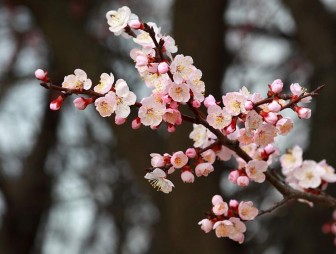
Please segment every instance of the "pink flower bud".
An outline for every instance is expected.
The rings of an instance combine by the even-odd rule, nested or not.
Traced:
[[[125,123],[126,122],[126,118],[115,117],[115,124],[117,125],[121,125]]]
[[[246,176],[239,176],[237,179],[237,184],[242,187],[248,186],[249,184],[249,178]]]
[[[176,127],[172,124],[168,124],[167,129],[168,132],[171,133],[172,133],[176,131]]]
[[[74,106],[78,109],[80,110],[84,110],[89,104],[93,102],[93,99],[91,98],[85,99],[87,98],[80,97],[78,98],[76,98],[73,102]]]
[[[282,91],[283,87],[283,82],[279,79],[275,79],[277,80],[274,80],[272,84],[270,86],[271,91],[276,94],[280,93]]]
[[[141,125],[141,119],[138,117],[132,120],[132,129],[139,129]]]
[[[181,174],[181,178],[183,182],[188,183],[193,183],[195,178],[195,176],[189,171],[183,171]]]
[[[172,101],[169,106],[171,107],[169,108],[176,109],[177,109],[179,105],[178,102],[174,101]]]
[[[55,111],[60,109],[62,105],[63,101],[63,97],[61,95],[59,96],[54,100],[50,103],[50,109]]]
[[[196,149],[192,148],[188,148],[186,151],[186,155],[190,158],[195,158],[197,154]]]
[[[265,152],[269,155],[275,152],[275,148],[272,144],[268,144],[264,149]]]
[[[158,66],[157,68],[159,73],[162,74],[163,74],[167,73],[169,69],[169,65],[165,62],[161,62]]]
[[[192,102],[192,106],[195,108],[199,108],[201,106],[201,102],[197,100],[193,100]]]
[[[245,101],[244,105],[246,110],[252,110],[254,106],[253,102],[249,100]]]
[[[214,195],[212,198],[212,203],[214,206],[222,202],[223,202],[223,198],[219,195]]]
[[[127,24],[133,29],[139,29],[141,26],[142,25],[140,21],[138,20],[132,20]]]
[[[216,102],[215,98],[211,95],[207,96],[204,100],[204,104],[207,109],[209,106],[217,105]]]
[[[240,175],[238,170],[233,170],[235,171],[231,171],[228,176],[228,179],[233,183],[237,183],[237,180],[239,176]]]
[[[35,75],[36,79],[43,81],[45,81],[45,80],[47,76],[47,72],[45,72],[41,69],[37,69],[35,72]]]
[[[296,106],[295,110],[298,115],[299,118],[302,119],[309,119],[311,116],[311,110],[309,108],[297,107]]]
[[[230,200],[229,205],[231,208],[237,208],[239,204],[240,203],[236,200]]]
[[[138,55],[136,58],[136,65],[139,66],[146,66],[148,63],[148,58],[146,56],[142,55]]]
[[[273,100],[268,106],[268,108],[271,112],[275,112],[276,113],[280,111],[281,109],[281,105],[277,102]]]
[[[276,113],[270,112],[264,117],[264,119],[267,123],[274,124],[278,121],[278,117]]]
[[[171,97],[170,99],[169,95],[166,95],[162,97],[163,102],[166,104],[171,102]]]

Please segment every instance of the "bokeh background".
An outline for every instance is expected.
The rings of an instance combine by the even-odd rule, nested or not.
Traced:
[[[76,68],[83,68],[92,80],[98,80],[102,72],[113,72],[117,78],[124,78],[139,96],[149,94],[143,82],[139,79],[129,56],[130,49],[136,46],[130,41],[116,37],[108,31],[105,12],[127,5],[145,21],[153,21],[162,27],[162,32],[173,35],[179,47],[179,53],[193,56],[196,66],[202,70],[208,93],[220,99],[222,92],[236,90],[244,85],[253,91],[266,92],[268,83],[280,77],[288,86],[296,81],[310,89],[326,83],[325,89],[312,105],[314,112],[311,121],[298,121],[294,134],[280,141],[282,150],[297,144],[305,147],[305,158],[324,159],[336,167],[336,109],[335,105],[336,87],[336,0],[159,0],[43,0],[0,0],[0,215],[0,254],[104,254],[115,253],[134,254],[207,253],[320,254],[336,253],[332,238],[320,232],[322,224],[330,219],[332,210],[324,207],[309,208],[306,204],[292,203],[247,225],[246,243],[240,245],[226,239],[217,239],[214,233],[204,234],[197,224],[209,208],[212,195],[219,193],[229,199],[254,200],[259,208],[266,208],[281,197],[270,186],[254,184],[243,190],[231,185],[226,179],[228,165],[219,164],[215,173],[190,185],[181,183],[178,174],[173,178],[176,188],[168,195],[154,191],[144,178],[145,170],[150,164],[149,152],[163,153],[183,150],[192,144],[187,136],[192,126],[180,127],[172,136],[161,130],[155,131],[145,128],[135,131],[131,130],[130,121],[123,126],[115,126],[113,119],[102,119],[92,107],[82,112],[76,110],[69,99],[60,112],[49,111],[49,102],[58,94],[43,89],[33,75],[36,68],[48,69],[53,82],[59,83]],[[329,192],[335,195],[336,187],[330,187]]]

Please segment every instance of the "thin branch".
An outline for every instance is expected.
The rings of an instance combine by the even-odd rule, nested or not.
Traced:
[[[288,196],[284,198],[280,201],[276,203],[271,207],[265,210],[260,210],[259,214],[257,215],[260,216],[261,216],[267,213],[271,213],[272,212],[278,208],[284,205],[291,200],[295,199],[294,198],[290,196]]]

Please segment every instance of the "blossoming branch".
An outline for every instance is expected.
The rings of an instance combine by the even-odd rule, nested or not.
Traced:
[[[311,111],[306,105],[323,89],[323,85],[310,92],[296,83],[290,85],[290,94],[283,93],[283,83],[279,78],[268,85],[268,93],[264,96],[259,93],[251,93],[245,86],[235,92],[228,92],[218,102],[213,95],[206,95],[205,85],[202,79],[202,73],[194,64],[192,57],[176,54],[178,50],[173,37],[161,34],[161,28],[151,22],[144,22],[127,7],[107,12],[106,16],[110,31],[127,39],[132,39],[138,47],[131,50],[130,54],[140,75],[151,92],[149,96],[138,100],[135,94],[130,90],[126,81],[122,79],[115,80],[113,73],[102,73],[99,82],[93,83],[87,76],[86,72],[80,69],[74,70],[74,74],[66,75],[62,84],[53,84],[45,71],[38,69],[34,74],[44,88],[59,91],[60,95],[50,103],[50,110],[59,110],[64,100],[72,94],[81,95],[72,101],[77,109],[83,110],[92,103],[103,118],[113,116],[117,125],[125,124],[132,110],[137,110],[137,117],[131,120],[132,129],[137,129],[144,125],[154,130],[165,127],[168,132],[174,132],[178,126],[185,122],[192,123],[193,129],[189,136],[194,145],[185,151],[177,151],[171,154],[150,153],[151,165],[144,176],[159,192],[170,193],[175,185],[168,177],[174,173],[179,173],[183,182],[192,183],[199,177],[206,177],[215,170],[213,165],[216,160],[227,161],[233,158],[237,164],[228,175],[229,182],[243,188],[252,183],[262,183],[267,181],[283,195],[283,199],[267,210],[259,211],[251,201],[230,200],[227,204],[220,195],[214,195],[211,209],[199,223],[203,231],[207,233],[214,230],[217,237],[227,237],[240,243],[244,242],[245,223],[263,214],[271,212],[291,200],[305,201],[312,205],[316,203],[336,208],[336,199],[324,192],[329,184],[336,182],[335,169],[324,160],[319,162],[302,159],[302,149],[298,146],[287,150],[285,154],[281,155],[276,145],[276,137],[288,135],[293,129],[294,123],[291,118],[283,116],[283,111],[287,109],[295,112],[300,120],[311,118]],[[271,168],[278,157],[282,168]],[[183,106],[189,109],[189,115],[181,113]]]

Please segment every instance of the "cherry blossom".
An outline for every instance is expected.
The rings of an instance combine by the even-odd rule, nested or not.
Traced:
[[[263,161],[256,160],[252,160],[250,161],[249,161],[246,167],[246,173],[249,178],[258,183],[261,183],[265,181],[265,176],[264,172],[267,170],[268,166],[267,162]]]
[[[249,201],[245,202],[243,201],[239,203],[238,210],[239,215],[241,219],[246,220],[253,220],[258,214],[258,209],[254,207],[253,206],[253,202]]]
[[[245,104],[246,99],[241,93],[235,92],[232,92],[228,93],[222,97],[224,105],[225,105],[227,112],[231,114],[232,116],[236,116],[240,114],[241,113],[246,113]]]
[[[127,6],[123,6],[116,11],[112,10],[106,13],[106,17],[108,25],[110,26],[109,29],[112,33],[113,32],[115,36],[121,35],[124,29],[131,20],[136,20],[137,16],[136,15],[131,13],[131,11]]]
[[[95,103],[96,109],[102,117],[106,117],[111,116],[112,112],[113,114],[116,109],[117,105],[117,103],[113,92],[109,92],[103,97],[96,99]]]
[[[110,75],[106,73],[102,73],[100,77],[100,81],[99,84],[94,87],[94,90],[95,92],[104,94],[108,92],[109,92],[112,87],[114,80],[114,75],[111,73]]]
[[[80,69],[75,69],[74,74],[71,74],[67,76],[66,75],[62,84],[62,87],[72,89],[83,89],[87,90],[91,88],[92,84],[92,82],[91,80],[87,78],[87,76],[86,72]]]
[[[145,176],[145,179],[148,179],[152,186],[158,190],[159,191],[161,191],[167,194],[168,192],[169,194],[172,190],[172,187],[174,187],[174,185],[170,180],[166,179],[166,174],[162,169],[156,168],[152,171],[154,172],[147,173]]]
[[[138,114],[142,124],[146,126],[156,126],[160,124],[161,122],[166,109],[164,105],[155,101],[154,101],[153,97],[149,97],[145,98],[141,101],[142,105],[139,109]]]
[[[188,159],[187,155],[186,155],[181,151],[177,151],[179,152],[175,152],[172,156],[170,161],[174,168],[181,168],[187,164],[188,163]]]
[[[214,105],[208,107],[208,112],[207,121],[210,125],[216,129],[222,129],[230,124],[232,119],[231,115],[228,113],[226,109],[216,105]]]

